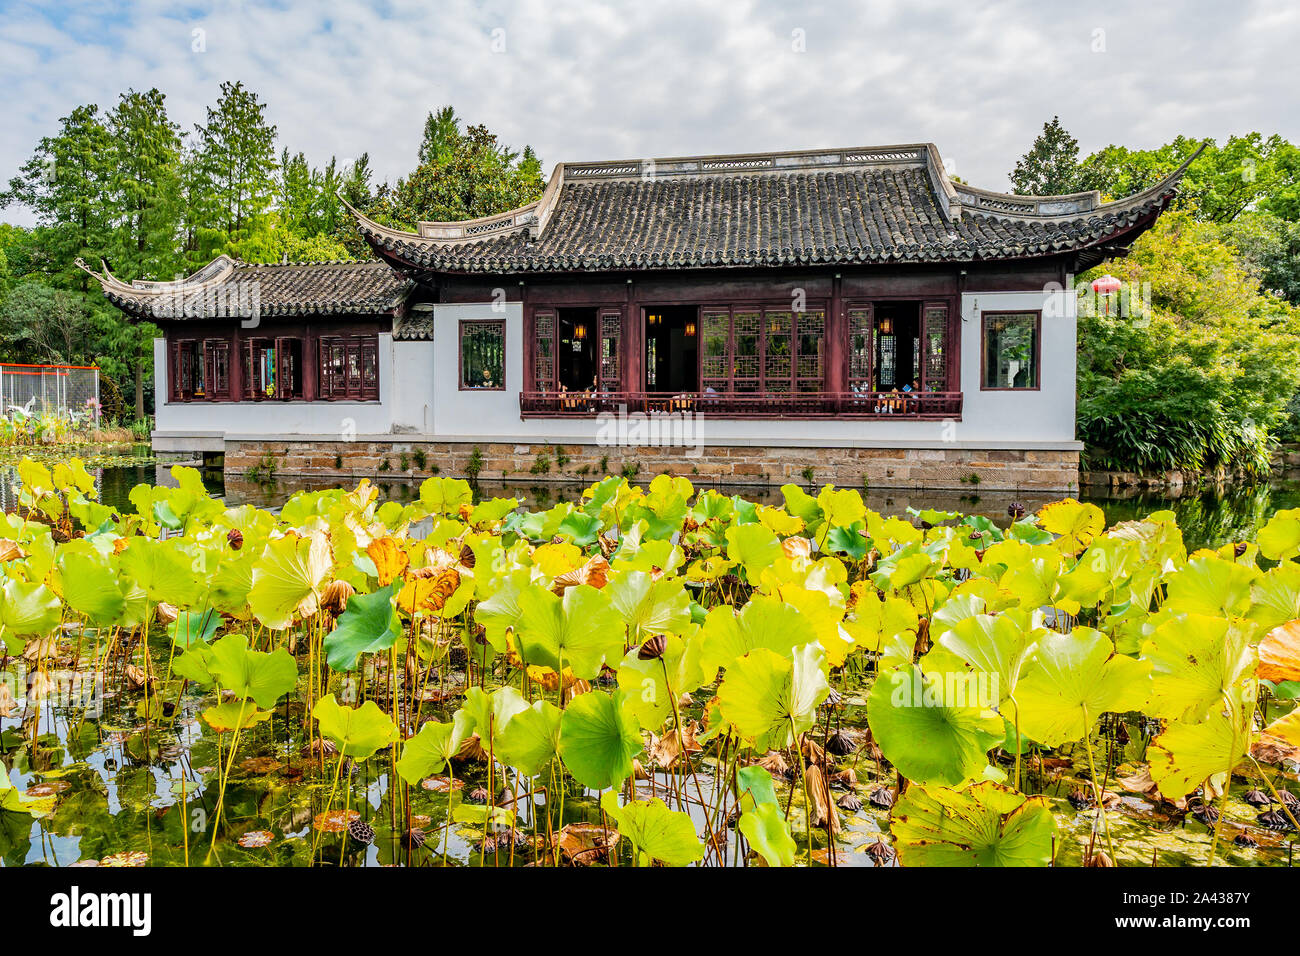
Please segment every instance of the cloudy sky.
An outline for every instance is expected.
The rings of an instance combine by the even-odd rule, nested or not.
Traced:
[[[6,181],[71,107],[92,101],[108,108],[126,88],[163,90],[174,120],[190,130],[225,80],[241,79],[265,99],[282,144],[318,163],[368,152],[378,176],[391,180],[411,170],[425,113],[449,102],[465,120],[485,124],[512,145],[532,144],[549,172],[555,162],[934,141],[954,172],[976,185],[1005,190],[1009,171],[1046,119],[1057,113],[1086,152],[1112,142],[1147,148],[1182,134],[1219,137],[1256,130],[1300,141],[1300,6],[1293,1],[1064,3],[1041,0],[932,3],[915,0],[822,0],[818,2],[659,0],[644,2],[457,0],[226,0],[189,4],[85,0],[33,3],[0,0],[0,181]],[[30,213],[12,208],[0,214],[14,222],[30,223]]]

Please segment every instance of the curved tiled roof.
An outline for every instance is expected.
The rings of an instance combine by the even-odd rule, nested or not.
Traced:
[[[1097,192],[1051,197],[1031,197],[994,193],[950,182],[934,148],[928,145],[737,157],[707,157],[558,168],[540,202],[471,224],[421,223],[418,234],[384,227],[354,210],[359,229],[378,254],[402,268],[437,273],[526,273],[898,263],[944,263],[1031,258],[1088,249],[1152,219],[1173,197],[1186,164],[1157,186],[1119,202],[1102,203]]]
[[[141,319],[168,320],[262,316],[370,315],[392,313],[402,302],[413,284],[382,261],[266,264],[249,264],[222,255],[186,279],[164,282],[137,281],[129,283],[116,279],[106,269],[101,273],[90,272],[99,280],[107,298],[124,311]]]

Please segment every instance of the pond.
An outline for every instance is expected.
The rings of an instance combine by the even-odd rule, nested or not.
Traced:
[[[1262,483],[1253,485],[1211,486],[1176,497],[1152,492],[1117,495],[1084,491],[1079,498],[1102,507],[1108,527],[1120,521],[1139,519],[1159,510],[1172,510],[1190,550],[1249,539],[1276,510],[1300,507],[1300,489],[1292,485]],[[909,508],[917,510],[928,508],[983,515],[1005,525],[1008,506],[1017,501],[1032,512],[1064,496],[1057,494],[998,492],[929,491],[877,488],[862,493],[867,507],[886,515],[907,515]],[[178,455],[156,459],[145,444],[87,457],[88,469],[97,477],[101,501],[111,506],[131,511],[129,492],[138,484],[172,484],[169,468],[174,464],[197,464]],[[269,483],[258,483],[209,469],[201,474],[207,491],[232,505],[251,504],[264,508],[276,508],[298,491],[320,490],[356,484],[329,478],[279,478]],[[478,482],[474,487],[477,498],[517,497],[528,510],[542,510],[562,502],[579,500],[587,484],[574,482]],[[712,488],[765,504],[781,504],[780,488],[699,484],[698,489]],[[422,479],[373,479],[384,498],[406,502],[417,497]],[[13,506],[15,479],[12,460],[0,456],[0,510]]]
[[[354,763],[324,749],[304,700],[292,693],[277,703],[234,751],[203,720],[213,696],[174,673],[178,654],[162,634],[142,646],[71,625],[35,651],[6,658],[0,668],[0,757],[13,785],[43,811],[37,819],[0,811],[0,860],[6,865],[522,865],[540,860],[540,847],[560,846],[568,862],[602,863],[607,824],[594,792],[565,775],[529,778],[476,756],[457,760],[413,786],[398,785],[391,751]],[[1206,860],[1213,834],[1204,807],[1172,804],[1151,793],[1144,760],[1156,725],[1139,714],[1105,718],[1084,741],[1025,754],[1021,791],[1043,797],[1057,823],[1051,858],[1075,867],[1100,841],[1090,795],[1090,765],[1095,761],[1110,825],[1104,839],[1123,865],[1192,865]],[[842,865],[894,864],[887,842],[897,778],[872,740],[865,713],[875,670],[852,662],[832,679],[838,703],[819,717],[818,740],[840,740],[835,774],[826,776],[825,798],[839,807],[836,839],[802,826],[808,784],[777,759],[772,766],[778,798],[789,809],[800,862]],[[1250,538],[1275,510],[1300,506],[1295,490],[1261,485],[1181,497],[1094,498],[1110,525],[1167,508],[1175,512],[1189,549]],[[634,775],[637,798],[661,797],[688,815],[718,865],[740,864],[734,819],[719,817],[719,780],[730,779],[727,750],[703,746],[689,777],[673,771],[673,741],[653,738]],[[363,694],[395,712],[413,707],[415,727],[425,717],[449,721],[468,688],[501,686],[496,670],[477,667],[450,638],[444,658],[424,669],[383,653],[367,657],[357,677]],[[867,507],[889,516],[924,507],[987,516],[1005,529],[1012,500],[1033,511],[1059,496],[873,490],[863,495]],[[1232,833],[1250,836],[1250,842],[1219,842],[1216,857],[1233,865],[1290,865],[1292,843],[1275,829],[1257,825],[1246,782],[1237,779],[1222,805]],[[141,459],[106,460],[93,468],[104,503],[127,510],[132,487],[172,483],[167,464]],[[335,487],[330,480],[285,480],[265,486],[208,472],[202,477],[209,492],[231,504],[276,509],[297,491]],[[580,499],[584,485],[481,483],[474,498],[519,497],[530,511]],[[500,832],[451,813],[488,802],[517,814],[517,829]],[[679,701],[687,751],[708,715],[707,691]],[[379,481],[380,499],[418,499],[419,481]],[[1273,760],[1279,790],[1298,780],[1294,754]],[[721,488],[762,504],[781,505],[779,489]],[[13,475],[0,468],[0,504],[11,500]],[[1003,754],[999,771],[1012,774],[1014,762]],[[345,826],[354,818],[364,825],[350,834]],[[613,682],[593,680],[598,693]]]

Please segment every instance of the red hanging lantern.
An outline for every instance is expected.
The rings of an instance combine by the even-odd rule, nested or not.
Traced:
[[[1091,286],[1094,293],[1103,297],[1106,304],[1105,309],[1107,316],[1109,313],[1109,297],[1113,294],[1119,292],[1122,287],[1122,282],[1118,279],[1108,274],[1106,274],[1094,280]]]

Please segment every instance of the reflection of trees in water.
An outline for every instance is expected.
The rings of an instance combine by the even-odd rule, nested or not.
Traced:
[[[1095,499],[1106,513],[1108,525],[1121,521],[1145,518],[1153,511],[1168,510],[1174,513],[1189,551],[1202,547],[1216,547],[1228,542],[1252,539],[1257,531],[1276,510],[1300,505],[1300,494],[1294,491],[1260,484],[1210,490],[1173,499],[1157,495],[1142,495],[1127,499]]]

